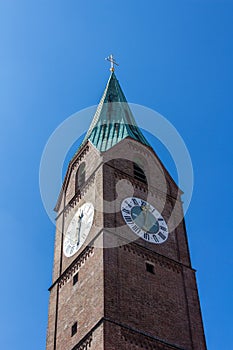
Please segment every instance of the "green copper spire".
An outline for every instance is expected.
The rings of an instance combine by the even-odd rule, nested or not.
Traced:
[[[129,106],[113,70],[111,70],[111,74],[106,87],[88,131],[83,141],[83,145],[89,139],[97,149],[102,152],[106,151],[128,136],[148,146],[150,146],[137,125]]]

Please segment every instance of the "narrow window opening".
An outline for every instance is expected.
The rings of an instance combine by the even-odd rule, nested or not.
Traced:
[[[154,267],[154,265],[150,263],[146,263],[146,271],[150,273],[155,274]]]
[[[77,193],[81,190],[79,189],[84,185],[85,181],[85,173],[86,175],[85,166],[85,162],[81,163],[76,173],[75,190],[76,194]]]
[[[146,184],[147,184],[147,180],[144,172],[142,168],[141,168],[135,163],[133,163],[134,171],[134,178]]]
[[[73,285],[75,285],[78,281],[78,273],[76,273],[73,277]]]
[[[72,325],[71,332],[71,336],[74,336],[77,332],[77,322],[76,322]]]

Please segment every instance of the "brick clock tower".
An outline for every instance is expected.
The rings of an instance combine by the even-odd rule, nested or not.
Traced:
[[[46,350],[172,350],[205,350],[206,346],[194,269],[191,265],[181,199],[181,192],[138,127],[112,68],[110,77],[89,129],[80,147],[69,164],[56,207],[57,219],[54,255],[53,280],[50,289],[50,296]]]

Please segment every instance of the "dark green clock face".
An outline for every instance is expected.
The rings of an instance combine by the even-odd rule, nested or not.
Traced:
[[[131,211],[131,216],[133,220],[137,225],[139,227],[145,231],[149,233],[153,233],[156,234],[159,230],[159,225],[158,221],[152,213],[150,212],[148,207],[146,206],[134,206]]]
[[[139,198],[135,197],[129,197],[124,199],[121,205],[121,209],[122,215],[126,223],[133,232],[141,238],[151,243],[160,244],[166,241],[169,233],[167,225],[164,219],[160,213],[149,203]]]

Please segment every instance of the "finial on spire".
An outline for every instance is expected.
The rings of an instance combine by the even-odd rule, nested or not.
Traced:
[[[112,54],[109,54],[111,55],[104,59],[107,60],[111,63],[110,71],[113,72],[114,72],[115,69],[114,66],[115,65],[119,66],[118,62],[117,64]]]

